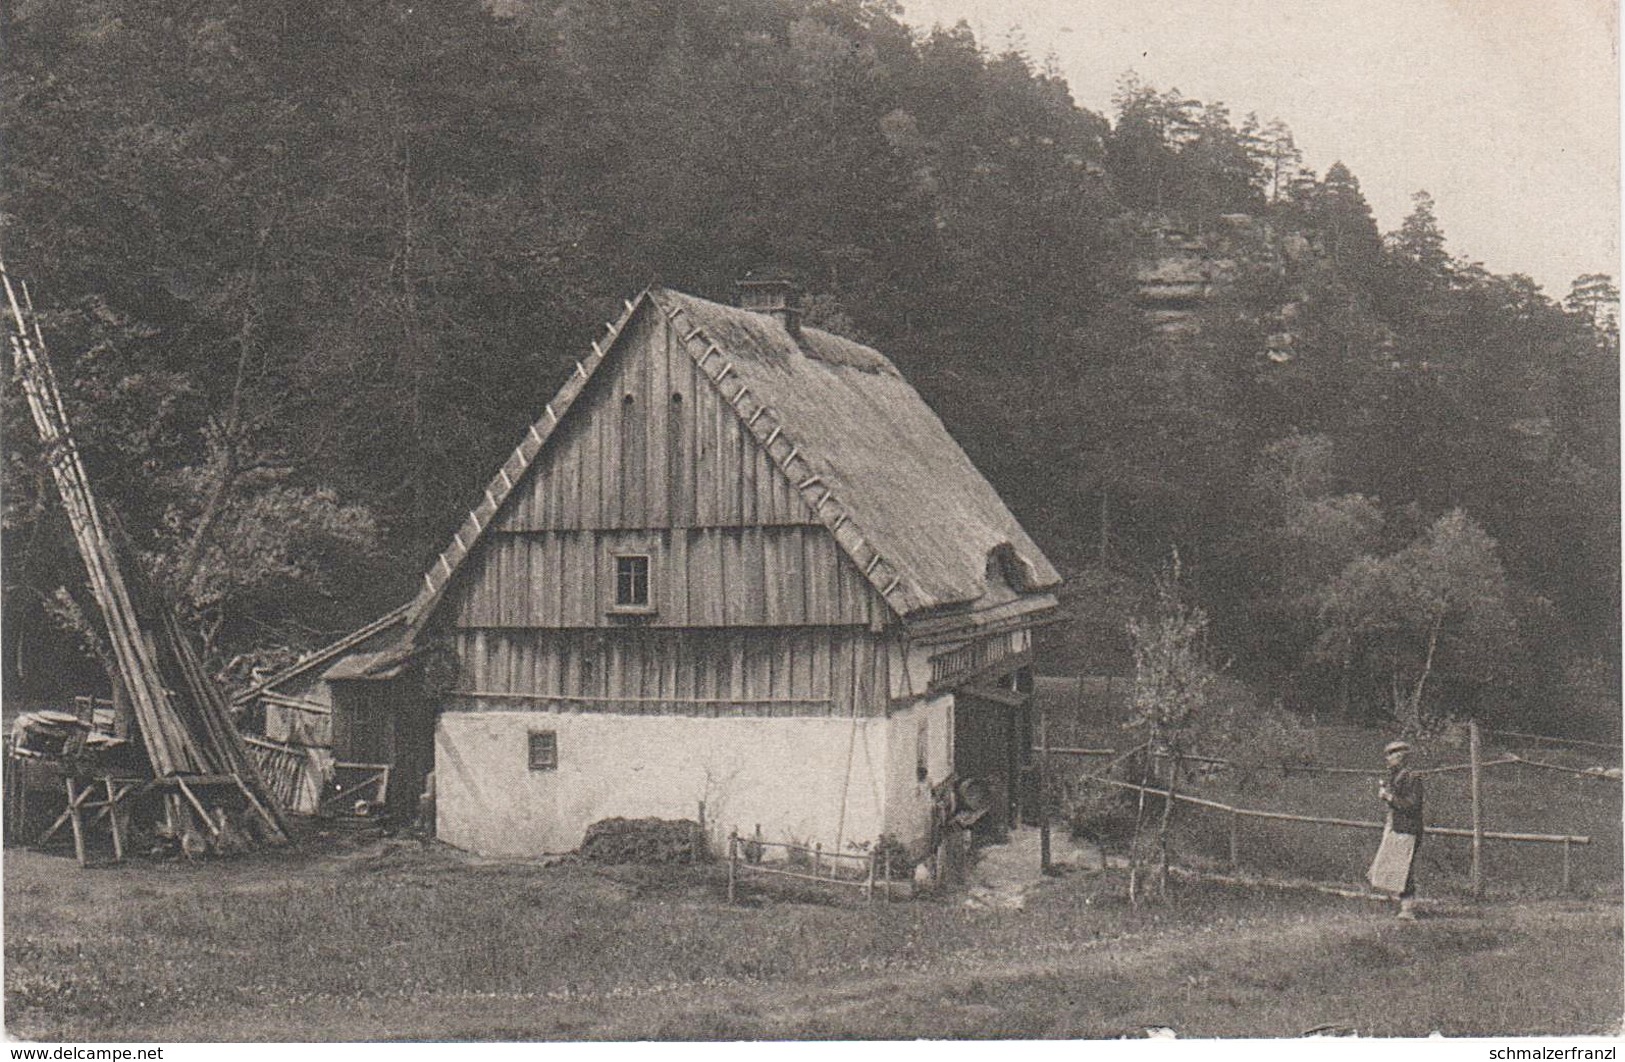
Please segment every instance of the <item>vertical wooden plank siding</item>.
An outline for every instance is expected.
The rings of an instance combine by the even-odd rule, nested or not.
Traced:
[[[611,637],[592,631],[492,630],[454,632],[454,646],[464,663],[448,707],[454,710],[542,707],[635,713],[851,715],[868,715],[884,713],[889,672],[886,649],[864,630],[832,628],[680,631],[650,628]],[[553,699],[586,698],[578,703],[548,703]],[[504,702],[500,694],[517,695]]]
[[[652,314],[640,316],[620,342],[647,349],[621,349],[601,368],[495,520],[494,528],[504,530],[614,529],[777,524],[817,524],[806,502],[740,425],[737,414],[709,381],[702,380],[690,357],[670,334],[670,325]],[[725,382],[722,389],[731,395],[736,383]]]
[[[892,686],[890,653],[875,630],[891,616],[888,607],[781,471],[745,431],[732,405],[737,379],[718,388],[701,374],[662,314],[639,314],[501,509],[449,588],[438,618],[452,639],[461,667],[448,710],[551,707],[565,710],[697,714],[883,714]],[[652,611],[636,614],[615,611],[614,556],[628,552],[650,556]]]
[[[711,528],[668,531],[631,531],[488,533],[461,572],[446,602],[447,623],[459,627],[625,627],[626,619],[612,614],[614,588],[612,558],[621,553],[650,554],[655,613],[638,621],[651,626],[684,627],[819,625],[866,625],[885,614],[885,605],[860,573],[837,549],[826,529],[792,525],[745,528]]]
[[[644,468],[648,495],[645,522],[647,526],[655,526],[657,514],[671,515],[669,480],[670,456],[664,452],[670,438],[672,378],[670,357],[649,358],[648,384],[645,411],[647,433],[641,458]],[[660,526],[668,526],[672,521],[659,521]]]

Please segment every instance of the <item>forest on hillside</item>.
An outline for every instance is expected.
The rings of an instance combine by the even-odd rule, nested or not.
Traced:
[[[1173,549],[1231,672],[1293,705],[1366,716],[1475,713],[1543,729],[1617,726],[1620,637],[1618,291],[1601,275],[1556,295],[1453,255],[1425,192],[1397,232],[1382,233],[1349,169],[1306,170],[1289,128],[1125,75],[1110,115],[1079,107],[1054,69],[957,28],[915,29],[889,0],[253,0],[17,0],[3,7],[1,240],[9,269],[31,282],[96,489],[229,680],[324,642],[404,601],[523,428],[625,298],[654,282],[725,302],[747,270],[781,268],[803,284],[809,323],[873,344],[898,363],[1066,576],[1068,620],[1049,634],[1049,669],[1123,671],[1127,622]],[[4,678],[9,696],[47,697],[104,683],[84,578],[14,380],[4,390]]]

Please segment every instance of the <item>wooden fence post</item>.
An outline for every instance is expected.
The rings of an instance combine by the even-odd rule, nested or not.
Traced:
[[[821,842],[816,842],[814,848],[813,853],[812,876],[815,882],[818,880],[820,871],[821,857]]]
[[[873,903],[876,871],[877,852],[872,849],[869,853],[866,870],[866,877],[864,889],[866,903]]]
[[[1177,798],[1178,773],[1180,768],[1180,754],[1176,746],[1171,762],[1164,805],[1160,819],[1158,841],[1159,850],[1158,873],[1158,890],[1161,897],[1166,898],[1170,869],[1171,856],[1169,848],[1169,833]]]
[[[1237,810],[1232,809],[1230,818],[1229,839],[1229,858],[1230,868],[1232,872],[1238,871],[1240,864],[1239,835],[1241,816]]]
[[[1483,837],[1480,776],[1481,769],[1480,734],[1476,720],[1469,720],[1470,786],[1472,831],[1470,877],[1470,892],[1475,897],[1482,896],[1483,889],[1481,853]]]
[[[891,882],[891,853],[889,848],[884,852],[883,861],[883,885],[885,900],[889,905],[892,899]]]
[[[115,862],[123,862],[123,841],[119,818],[121,811],[119,802],[123,795],[122,791],[115,793],[115,785],[111,777],[104,778],[107,797],[107,815],[112,836]]]
[[[1048,876],[1052,871],[1052,858],[1049,807],[1049,747],[1047,731],[1047,708],[1041,703],[1039,709],[1039,736],[1040,750],[1039,754],[1037,796],[1039,807],[1040,847],[1040,873]]]
[[[71,827],[77,860],[81,867],[88,865],[79,793],[76,790],[73,778],[69,777],[64,780],[68,799]]]
[[[4,771],[0,773],[4,783],[4,796],[0,803],[0,810],[4,815],[4,839],[6,844],[21,843],[22,825],[26,820],[22,803],[24,790],[19,773],[19,766],[17,760],[8,754]]]
[[[709,841],[706,820],[706,805],[703,799],[698,801],[696,835],[691,843],[691,863],[709,860]]]
[[[1572,881],[1571,844],[1569,838],[1565,837],[1562,843],[1562,890],[1565,894],[1571,890]]]
[[[737,860],[738,856],[738,841],[737,828],[730,831],[728,847],[727,896],[729,904],[733,904],[736,900]]]

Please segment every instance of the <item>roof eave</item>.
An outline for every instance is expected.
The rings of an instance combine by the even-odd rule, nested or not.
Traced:
[[[1049,625],[1063,618],[1057,599],[1049,592],[1024,595],[988,608],[958,608],[946,610],[933,609],[904,619],[904,629],[911,641],[923,644],[960,640],[969,636],[980,636]]]

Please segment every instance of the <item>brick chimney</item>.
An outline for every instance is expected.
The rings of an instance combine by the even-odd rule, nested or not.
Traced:
[[[791,335],[798,335],[801,315],[799,288],[794,282],[780,275],[757,275],[754,271],[737,282],[737,303],[741,308],[777,317]]]

